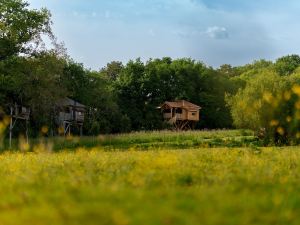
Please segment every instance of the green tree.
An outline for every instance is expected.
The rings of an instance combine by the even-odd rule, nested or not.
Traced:
[[[285,56],[278,59],[277,60],[275,64],[275,69],[278,74],[282,76],[284,76],[292,74],[300,65],[300,56],[298,55],[287,55],[289,56]]]
[[[110,79],[114,81],[117,79],[121,72],[124,67],[122,63],[123,62],[114,61],[109,63],[105,66],[107,67],[102,68],[100,72],[104,74]]]
[[[62,80],[62,84],[67,90],[68,96],[78,101],[87,106],[84,128],[85,133],[89,135],[97,135],[101,133],[113,133],[129,131],[130,129],[130,122],[127,117],[121,114],[113,93],[111,86],[111,79],[102,71],[100,72],[92,71],[85,69],[83,65],[70,60],[69,59],[64,69],[64,75]]]
[[[164,126],[160,113],[156,108],[165,101],[169,101],[185,99],[199,105],[203,108],[201,112],[201,127],[214,128],[227,127],[231,127],[231,118],[229,109],[225,102],[225,92],[231,92],[232,86],[229,78],[221,75],[213,69],[206,66],[202,63],[189,59],[182,59],[174,60],[167,58],[150,60],[145,64],[138,60],[129,62],[124,68],[119,78],[115,83],[115,91],[118,97],[118,103],[122,113],[130,118],[134,130],[147,129],[160,129]]]
[[[263,131],[263,135],[267,143],[286,144],[299,143],[300,134],[298,131],[300,127],[300,74],[294,74],[290,76],[281,76],[271,69],[270,69],[259,72],[253,79],[248,81],[245,88],[239,90],[237,94],[227,99],[231,109],[234,125],[240,128],[252,129],[258,132],[258,133]]]
[[[230,77],[234,77],[239,75],[236,68],[231,66],[232,65],[226,64],[222,64],[224,65],[221,65],[219,69],[217,71],[223,75]]]
[[[29,53],[33,53],[36,46],[38,46],[41,42],[41,36],[45,34],[51,37],[53,37],[51,30],[51,24],[50,15],[49,11],[45,9],[37,10],[33,10],[28,8],[29,4],[27,2],[20,0],[2,0],[0,4],[0,60],[4,60],[11,56],[18,55],[16,54],[23,53],[27,54]]]

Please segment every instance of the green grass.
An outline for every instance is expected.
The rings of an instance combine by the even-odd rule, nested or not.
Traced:
[[[42,141],[44,143],[51,143],[51,147],[53,151],[60,151],[64,149],[73,150],[82,147],[90,149],[92,148],[99,147],[109,150],[126,150],[134,148],[134,149],[141,150],[171,148],[176,149],[202,147],[238,147],[261,146],[261,142],[255,138],[252,131],[242,130],[218,130],[214,131],[199,131],[177,132],[166,131],[148,132],[140,132],[116,135],[103,135],[96,137],[84,137],[80,138],[76,137],[67,138],[56,138],[30,139],[31,148],[37,145]],[[13,149],[18,149],[19,147],[18,140],[14,140]],[[8,142],[7,139],[4,146],[2,149],[8,149]]]
[[[277,148],[273,147],[265,148],[260,147],[250,131],[230,130],[232,131],[172,132],[147,132],[79,139],[74,137],[67,140],[62,138],[31,140],[31,148],[22,153],[16,146],[14,151],[4,151],[0,156],[0,224],[17,225],[54,224],[87,225],[91,224],[118,225],[175,225],[198,224],[205,225],[222,224],[226,225],[257,224],[299,224],[298,213],[300,205],[300,147]]]
[[[98,150],[87,151],[82,149],[73,152],[47,153],[5,153],[0,156],[0,191],[1,195],[0,208],[0,224],[31,224],[115,224],[119,225],[134,224],[138,225],[181,224],[222,224],[226,225],[255,224],[299,224],[298,211],[300,204],[300,191],[299,187],[300,177],[300,148],[287,148],[283,149],[269,148],[256,150],[243,148],[230,149],[218,148],[213,149],[205,148],[187,150],[137,151],[123,151],[109,152]]]
[[[251,143],[257,142],[251,131],[233,130],[222,131],[221,129],[217,131],[200,131],[178,132],[163,131],[159,132],[139,132],[127,134],[115,135],[105,135],[93,138],[89,137],[78,139],[71,139],[66,141],[65,139],[54,139],[54,149],[57,150],[68,148],[69,149],[80,147],[90,148],[101,146],[108,150],[121,149],[126,150],[130,148],[134,148],[140,150],[146,150],[156,148],[173,148],[175,149],[201,147],[221,147],[219,146],[236,147],[247,146]]]

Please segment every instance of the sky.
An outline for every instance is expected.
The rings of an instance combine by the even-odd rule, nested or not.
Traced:
[[[145,61],[151,58],[171,57],[175,59],[186,57],[201,61],[210,66],[217,67],[223,64],[242,65],[260,59],[274,60],[279,57],[290,54],[300,54],[300,0],[295,0],[27,0],[33,8],[46,7],[52,12],[53,30],[59,41],[64,42],[70,56],[76,61],[82,63],[87,67],[96,70],[101,68],[111,61],[121,61],[125,63],[131,59],[140,58]]]

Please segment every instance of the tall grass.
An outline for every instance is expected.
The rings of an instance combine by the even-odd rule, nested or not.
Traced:
[[[299,224],[298,211],[300,203],[299,176],[300,148],[274,149],[270,148],[257,150],[244,148],[226,149],[220,148],[210,149],[206,148],[180,151],[171,149],[162,151],[121,151],[109,152],[99,149],[92,150],[78,149],[72,152],[68,151],[52,154],[44,153],[7,153],[0,155],[0,191],[1,195],[0,208],[0,224],[28,225],[37,224],[59,224],[69,225],[78,224],[129,225],[200,224],[204,225],[215,224],[233,225],[248,224],[264,225],[269,224]]]
[[[39,138],[30,140],[31,151],[36,146],[42,144],[51,145],[51,149],[54,151],[59,151],[65,149],[73,150],[80,147],[89,148],[100,147],[106,150],[126,150],[131,149],[144,150],[164,148],[171,148],[176,149],[202,147],[240,147],[256,145],[261,145],[261,143],[256,139],[251,131],[239,130],[217,130],[213,131],[197,131],[177,132],[167,131],[145,132],[136,132],[127,134],[107,135],[101,135],[97,137],[70,137],[64,138],[60,137],[56,138]],[[18,140],[14,140],[13,149],[20,149],[20,144]],[[7,150],[8,141],[7,141],[5,146]]]

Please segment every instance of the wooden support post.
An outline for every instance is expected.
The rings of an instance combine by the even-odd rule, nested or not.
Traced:
[[[83,135],[83,125],[80,125],[80,137],[84,136]]]
[[[193,123],[192,121],[192,131],[193,129],[194,131],[196,124],[195,120]]]
[[[182,123],[181,130],[182,130],[186,128],[189,122],[190,121],[186,121]]]
[[[29,144],[29,140],[28,129],[28,120],[26,120],[26,140],[27,144]]]
[[[63,124],[64,132],[64,136],[66,136],[67,132],[67,127],[68,129],[67,124],[68,123],[64,121]]]

